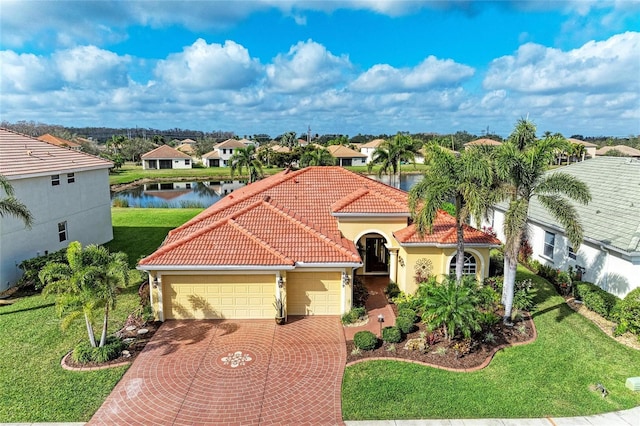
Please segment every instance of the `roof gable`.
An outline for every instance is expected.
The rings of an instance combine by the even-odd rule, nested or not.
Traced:
[[[453,245],[457,245],[457,235],[455,225],[455,218],[444,211],[439,210],[433,224],[432,232],[428,234],[420,235],[415,224],[410,225],[403,229],[394,233],[394,237],[402,244],[411,244],[420,245],[424,244]],[[464,243],[467,245],[479,244],[477,245],[500,245],[500,241],[496,238],[482,231],[476,229],[467,225],[463,225]]]
[[[246,144],[239,140],[233,139],[229,139],[215,145],[215,149],[219,149],[226,148],[224,149],[235,148],[246,148],[247,146]]]
[[[327,147],[327,149],[333,157],[338,158],[365,158],[368,156],[345,146],[341,145],[332,145]]]
[[[38,140],[49,143],[55,145],[63,147],[75,148],[76,149],[81,147],[81,145],[77,143],[60,138],[47,133],[37,138]]]

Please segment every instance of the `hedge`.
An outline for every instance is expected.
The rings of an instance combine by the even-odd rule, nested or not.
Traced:
[[[620,298],[610,293],[591,283],[585,282],[574,282],[577,297],[582,300],[584,304],[588,309],[597,313],[606,319],[617,322],[617,314],[621,300]]]

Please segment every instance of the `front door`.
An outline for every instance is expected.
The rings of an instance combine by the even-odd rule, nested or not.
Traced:
[[[385,245],[385,239],[375,237],[373,238],[366,238],[365,248],[366,246],[365,257],[365,273],[388,273],[389,253]]]

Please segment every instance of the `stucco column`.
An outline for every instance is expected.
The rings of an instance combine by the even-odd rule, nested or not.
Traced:
[[[162,278],[161,274],[157,273],[155,278],[152,282],[152,290],[155,285],[157,291],[158,299],[158,307],[157,311],[159,321],[164,321],[163,301],[162,284]]]
[[[389,274],[390,280],[391,280],[395,283],[397,283],[397,259],[398,249],[388,249],[389,251],[390,256],[389,267]]]

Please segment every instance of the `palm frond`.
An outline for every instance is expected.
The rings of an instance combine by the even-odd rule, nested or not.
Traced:
[[[550,212],[555,219],[562,225],[566,232],[566,234],[573,247],[579,247],[583,239],[583,229],[577,212],[574,206],[569,201],[558,195],[539,195],[538,200],[543,207]]]

